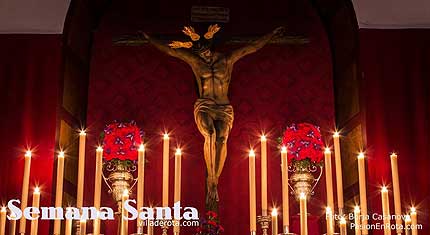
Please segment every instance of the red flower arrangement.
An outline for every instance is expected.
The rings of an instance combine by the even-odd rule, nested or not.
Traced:
[[[212,211],[209,211],[206,213],[207,219],[201,219],[200,221],[200,225],[197,229],[196,231],[196,235],[217,235],[223,232],[224,232],[224,228],[219,224],[218,216],[216,212]]]
[[[287,127],[287,128],[282,139],[282,144],[287,147],[288,151],[288,162],[302,161],[307,159],[314,163],[321,163],[323,160],[323,144],[319,127],[308,123],[301,123],[299,124],[293,124]]]
[[[112,123],[107,125],[104,130],[102,134],[103,142],[103,157],[106,161],[115,160],[125,160],[136,161],[138,156],[137,150],[139,146],[142,142],[142,133],[141,131],[134,121],[128,122],[129,123],[119,122],[116,121]]]

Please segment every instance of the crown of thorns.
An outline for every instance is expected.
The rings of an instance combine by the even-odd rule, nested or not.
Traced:
[[[185,41],[187,42],[179,41],[173,41],[168,45],[172,48],[192,48],[194,44],[193,42],[198,42],[200,39],[200,35],[196,33],[194,28],[191,26],[184,26],[184,28],[182,31],[184,34],[190,37],[191,41]],[[204,34],[204,38],[208,40],[212,39],[215,34],[220,30],[220,27],[216,24],[208,26],[208,31]]]

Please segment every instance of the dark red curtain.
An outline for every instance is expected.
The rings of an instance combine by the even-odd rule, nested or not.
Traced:
[[[0,101],[1,107],[0,136],[0,183],[0,193],[1,203],[5,204],[9,199],[20,199],[21,192],[24,152],[27,147],[31,147],[34,151],[31,168],[30,191],[29,201],[30,205],[34,185],[41,185],[41,205],[51,205],[51,189],[53,170],[53,161],[55,141],[56,113],[59,79],[61,64],[61,41],[59,35],[0,35]],[[39,221],[39,234],[48,234],[49,221]],[[27,226],[29,232],[29,222]]]
[[[409,210],[411,204],[417,205],[418,209],[419,222],[425,226],[421,234],[429,234],[430,158],[429,160],[430,144],[429,122],[430,114],[430,81],[430,30],[360,30],[361,46],[361,65],[365,82],[363,89],[365,95],[368,155],[369,192],[371,212],[381,213],[381,203],[379,191],[382,184],[391,184],[391,175],[389,154],[393,151],[397,152],[399,156],[399,168],[403,211]],[[391,211],[394,212],[393,199],[391,198]]]

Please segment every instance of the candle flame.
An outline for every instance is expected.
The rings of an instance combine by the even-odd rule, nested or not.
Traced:
[[[179,148],[177,148],[176,151],[175,155],[176,154],[177,155],[181,155],[182,153],[181,149]]]
[[[60,158],[64,158],[65,155],[64,151],[60,151],[58,157]]]
[[[275,217],[276,215],[277,217],[277,209],[275,208],[273,208],[271,215]]]
[[[265,135],[263,135],[265,134],[261,135],[261,141],[267,141],[267,139]]]
[[[282,153],[286,153],[287,151],[287,147],[286,146],[282,146],[281,151]]]
[[[390,156],[392,158],[396,158],[397,156],[397,154],[393,152]]]
[[[103,150],[102,146],[98,146],[96,150],[98,152],[102,152]]]
[[[346,220],[345,217],[341,217],[340,222],[340,224],[346,224]]]
[[[359,213],[360,213],[360,206],[356,205],[354,208],[354,212]]]
[[[144,144],[142,144],[140,145],[138,150],[142,152],[145,151],[145,147]]]
[[[326,207],[326,214],[332,214],[332,209],[330,207]]]
[[[255,157],[255,153],[253,149],[251,149],[249,153],[249,157]]]
[[[358,159],[364,159],[365,157],[364,153],[362,152],[361,151],[358,155]]]
[[[410,215],[405,215],[405,222],[409,222],[410,223],[411,222],[411,218]]]
[[[34,194],[40,194],[40,188],[39,187],[35,187],[34,192]]]
[[[6,212],[6,207],[4,206],[1,207],[1,212]]]
[[[300,199],[306,199],[306,194],[303,192],[301,192],[300,195]]]
[[[388,190],[386,186],[383,186],[381,190],[381,192],[388,192]]]
[[[169,137],[168,133],[164,133],[163,138],[164,139],[169,139]]]
[[[327,154],[331,153],[331,149],[328,147],[326,147],[324,153]]]
[[[123,192],[123,196],[128,196],[129,194],[129,190],[125,189]]]
[[[84,129],[80,130],[80,131],[79,135],[84,136],[86,135],[86,131]]]
[[[334,138],[336,138],[340,137],[340,133],[337,131],[335,131],[333,135]]]
[[[25,154],[25,157],[31,157],[32,155],[32,151],[31,150],[27,150]]]
[[[413,213],[416,213],[417,212],[415,207],[412,206],[410,210],[412,214]]]

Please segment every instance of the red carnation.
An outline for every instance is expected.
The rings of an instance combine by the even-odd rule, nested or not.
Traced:
[[[288,127],[285,132],[283,137],[282,144],[288,148],[288,161],[291,162],[294,160],[298,161],[302,160],[309,159],[313,162],[318,163],[323,160],[323,154],[322,150],[323,144],[319,127],[308,123],[301,123],[299,124],[293,124]]]
[[[105,127],[104,131],[103,148],[104,149],[103,154],[104,159],[108,161],[113,159],[124,160],[130,160],[132,161],[137,160],[137,150],[142,141],[140,129],[137,126],[135,122],[124,123],[120,122],[113,122]]]

